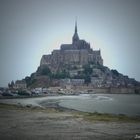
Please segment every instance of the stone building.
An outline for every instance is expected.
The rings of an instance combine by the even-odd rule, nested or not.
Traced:
[[[84,40],[79,39],[77,28],[77,21],[75,24],[75,30],[74,34],[72,38],[72,44],[63,44],[60,46],[60,50],[53,50],[51,54],[45,55],[42,56],[41,60],[40,65],[48,65],[53,72],[54,70],[54,72],[61,68],[62,66],[69,65],[85,65],[89,63],[91,63],[103,65],[103,59],[102,59],[100,50],[94,50],[91,48],[89,43],[88,43]]]
[[[60,84],[61,82],[60,86],[64,88],[66,88],[68,85],[69,87],[76,86],[83,86],[85,81],[84,79],[71,79],[67,78],[65,79],[61,79],[61,80]]]
[[[27,86],[25,81],[23,80],[17,80],[15,83],[14,88],[17,89],[26,89]]]

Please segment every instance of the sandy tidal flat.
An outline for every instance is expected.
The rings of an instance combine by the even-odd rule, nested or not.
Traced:
[[[90,121],[86,120],[81,116],[76,116],[72,113],[67,111],[61,112],[50,111],[40,110],[10,108],[7,107],[5,108],[0,107],[0,139],[3,140],[57,140],[127,140],[134,139],[136,135],[140,135],[140,122],[118,122],[112,121]]]

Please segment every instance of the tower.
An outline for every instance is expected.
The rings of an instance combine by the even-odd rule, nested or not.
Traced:
[[[79,37],[77,31],[77,19],[75,22],[75,30],[72,40],[72,44],[75,44],[78,40],[79,42]]]

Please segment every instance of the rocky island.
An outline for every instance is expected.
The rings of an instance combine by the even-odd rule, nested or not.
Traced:
[[[41,89],[41,93],[43,89],[44,88],[49,88],[57,93],[58,92],[63,90],[64,93],[68,92],[69,93],[78,93],[76,92],[88,93],[140,93],[140,82],[139,82],[134,79],[120,73],[116,70],[112,69],[110,69],[106,66],[104,66],[103,61],[101,54],[101,50],[94,50],[89,43],[84,40],[79,38],[77,27],[77,20],[75,23],[75,27],[74,34],[72,38],[72,43],[70,44],[61,44],[60,49],[58,50],[53,50],[51,54],[47,54],[43,55],[40,62],[40,66],[38,67],[37,71],[26,77],[22,80],[19,80],[14,83],[9,84],[10,89],[11,87],[17,89],[26,88],[26,87],[31,90],[34,89]]]

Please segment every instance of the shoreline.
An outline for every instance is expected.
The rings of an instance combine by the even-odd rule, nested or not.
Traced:
[[[107,93],[98,92],[100,93],[96,92],[98,93],[91,92],[85,93],[73,94],[75,93],[69,94],[67,94],[63,93],[63,94],[55,92],[57,93],[53,94],[44,94],[36,95],[32,95],[28,96],[30,95],[24,96],[23,95],[17,96],[0,96],[0,100],[3,99],[22,99],[26,98],[24,99],[33,98],[48,97],[59,96],[57,97],[66,96],[70,96],[85,95],[96,95],[104,94],[108,95],[106,94],[113,95],[140,95],[140,94],[136,93],[109,93],[105,92]]]
[[[50,103],[44,106],[43,107],[43,102],[42,102],[38,104],[42,106],[36,106],[32,104],[28,104],[24,105],[19,103],[15,104],[0,103],[0,109],[4,108],[9,109],[13,109],[28,111],[33,111],[37,112],[39,111],[43,111],[51,113],[66,113],[76,116],[74,117],[79,117],[79,116],[88,121],[108,121],[106,122],[110,121],[110,122],[114,121],[119,122],[117,121],[122,122],[127,122],[125,123],[130,122],[134,123],[136,122],[140,122],[140,116],[131,116],[124,114],[115,114],[107,113],[91,112],[93,113],[89,112],[86,112],[77,110],[64,107],[60,106],[58,102],[56,103]]]
[[[124,116],[132,118],[136,117],[140,117],[140,115],[138,114],[129,114],[121,112],[120,113],[114,112],[107,112],[109,111],[103,112],[99,112],[95,109],[92,111],[82,110],[77,108],[67,107],[63,105],[61,107],[61,100],[69,100],[84,99],[86,97],[90,98],[90,95],[94,95],[92,94],[82,94],[78,95],[69,95],[47,96],[26,97],[18,98],[10,98],[0,99],[0,104],[16,105],[17,106],[30,108],[34,108],[38,107],[44,109],[50,108],[53,109],[62,111],[71,112],[78,112],[88,114],[95,114],[104,115],[120,116]],[[95,99],[98,98],[98,96],[96,98],[96,95],[98,95],[100,100],[100,96],[104,95],[101,97],[101,101],[103,97],[103,99],[107,99],[103,96],[107,94],[94,94],[95,96],[94,97]],[[114,100],[113,97],[109,97],[107,96],[107,98],[113,98],[110,100]],[[109,94],[107,95],[112,95],[113,94]],[[137,94],[134,96],[138,96]],[[118,97],[120,95],[119,93]],[[126,95],[125,93],[124,95]]]

